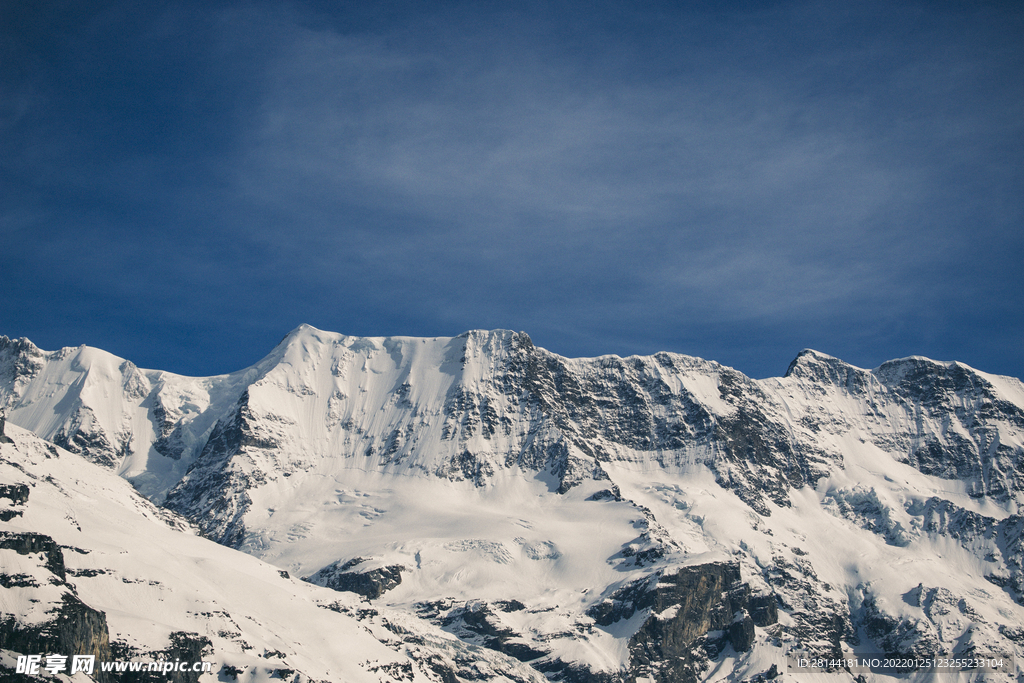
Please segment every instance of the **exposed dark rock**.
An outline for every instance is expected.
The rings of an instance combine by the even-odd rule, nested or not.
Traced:
[[[54,603],[47,613],[53,616],[43,623],[28,625],[19,622],[17,615],[4,615],[0,620],[0,647],[21,654],[58,653],[65,655],[94,655],[98,661],[110,661],[109,638],[105,615],[82,602],[65,583],[66,579],[62,552],[52,538],[40,534],[28,533],[16,534],[0,531],[0,548],[11,549],[23,555],[43,553],[43,561],[40,566],[52,573],[51,583],[65,586],[58,603]],[[35,581],[12,582],[6,589],[31,591],[38,587]],[[102,683],[110,680],[104,672],[97,671],[95,678]],[[29,592],[29,600],[38,601]]]
[[[431,671],[440,677],[442,683],[461,683],[454,668],[450,666],[438,656],[434,655],[426,658],[423,663]]]
[[[495,605],[501,610],[505,612],[513,612],[525,610],[525,605],[519,601],[514,599],[512,600],[495,602]]]
[[[39,587],[38,582],[32,576],[25,574],[12,574],[0,573],[0,586],[7,588]]]
[[[14,518],[22,516],[24,510],[6,508],[8,509],[0,509],[0,521],[7,522]]]
[[[879,536],[889,545],[906,547],[912,539],[907,530],[895,517],[892,510],[878,496],[874,488],[867,489],[856,485],[853,489],[830,490],[825,499],[827,509],[833,514],[846,519]]]
[[[103,569],[84,568],[82,569],[68,569],[67,574],[73,578],[90,578],[108,573],[108,571]]]
[[[999,521],[997,542],[1009,574],[1007,586],[1018,603],[1024,604],[1024,516],[1016,514]]]
[[[648,676],[658,682],[696,681],[707,666],[707,654],[702,640],[712,631],[725,630],[730,642],[737,651],[747,651],[753,643],[755,622],[749,611],[758,614],[758,625],[769,626],[778,620],[773,596],[752,596],[749,587],[741,582],[738,563],[712,563],[681,568],[674,574],[659,573],[631,583],[587,612],[598,624],[607,626],[617,621],[630,618],[639,611],[650,610],[650,616],[630,639],[630,676]],[[716,654],[719,646],[713,645]]]
[[[950,501],[936,497],[932,497],[922,503],[918,502],[908,505],[907,512],[922,519],[921,526],[924,532],[944,535],[957,540],[969,551],[979,541],[989,541],[995,545],[1002,559],[985,578],[1005,590],[1018,602],[1024,604],[1024,515],[1011,515],[1001,520],[981,515],[956,505]]]
[[[806,557],[799,556],[792,562],[781,556],[776,556],[771,563],[763,567],[762,576],[775,591],[775,598],[778,604],[776,609],[783,609],[791,618],[784,628],[784,632],[795,639],[797,646],[806,650],[814,656],[831,657],[841,657],[843,642],[855,643],[856,631],[851,620],[848,603],[836,601],[828,595],[831,588],[817,577],[812,565]]]
[[[947,429],[940,435],[921,432],[907,434],[911,447],[906,457],[909,463],[927,474],[966,481],[973,496],[987,495],[1004,501],[1010,493],[1024,490],[1024,451],[998,442],[998,423],[1002,422],[1018,428],[1024,427],[1024,409],[999,398],[992,384],[978,373],[958,363],[937,363],[919,357],[886,362],[874,373],[889,390],[893,400],[932,419],[953,419],[961,425],[969,438],[963,436],[959,430]]]
[[[587,500],[594,501],[612,500],[617,501],[622,500],[621,495],[617,486],[615,486],[611,489],[603,489],[596,492],[587,498]]]
[[[232,665],[224,664],[218,672],[218,680],[237,680],[239,675],[243,674],[244,670],[238,667]]]
[[[246,532],[243,519],[252,502],[247,490],[267,481],[259,468],[247,468],[235,459],[247,459],[246,449],[274,449],[278,444],[272,439],[261,434],[253,427],[254,417],[249,405],[249,394],[247,390],[239,398],[233,413],[218,421],[200,455],[190,467],[184,478],[168,494],[163,506],[187,517],[198,525],[206,537],[227,546],[237,548],[244,542]]]
[[[155,662],[170,662],[177,661],[193,663],[202,661],[213,653],[212,643],[207,637],[194,633],[176,631],[168,635],[168,648],[152,651],[140,650],[120,641],[111,642],[111,657],[117,661],[140,660]],[[183,671],[155,672],[141,671],[114,674],[113,680],[119,683],[164,683],[168,681],[172,683],[199,683],[203,672]]]
[[[629,618],[639,610],[645,609],[653,604],[652,589],[657,583],[658,575],[654,574],[634,581],[614,593],[607,599],[590,607],[586,613],[599,625],[608,626],[620,620]]]
[[[9,437],[5,435],[5,423],[6,419],[4,415],[0,415],[0,444],[14,444],[13,440]]]
[[[91,408],[81,404],[74,412],[71,417],[52,438],[53,443],[70,452],[81,456],[101,466],[112,469],[120,463],[127,449],[130,435],[125,436],[125,441],[119,441],[115,436],[109,435],[97,427],[97,420]]]
[[[34,553],[43,553],[46,559],[45,567],[57,577],[62,583],[66,581],[66,574],[63,555],[59,546],[49,536],[29,532],[19,533],[0,531],[0,548],[15,550],[18,554],[27,555]]]
[[[774,624],[778,622],[778,608],[776,596],[773,594],[765,594],[751,595],[748,600],[747,609],[755,625],[761,627],[766,627]]]
[[[9,521],[14,518],[22,516],[24,510],[20,509],[27,503],[30,489],[26,484],[0,484],[0,499],[6,498],[10,500],[14,508],[8,508],[0,509],[0,521]]]
[[[209,639],[196,633],[179,631],[169,634],[170,644],[166,650],[156,653],[152,656],[152,660],[194,662],[200,662],[213,653],[212,643]],[[198,683],[202,672],[182,671],[163,676],[163,680],[169,680],[173,683]]]
[[[159,394],[153,398],[154,404],[151,409],[151,419],[157,430],[157,438],[153,445],[154,449],[163,456],[178,461],[186,447],[184,434],[185,429],[180,416],[169,412],[161,402]]]
[[[13,340],[0,334],[0,386],[11,387],[11,394],[0,404],[0,410],[9,409],[16,401],[19,390],[29,383],[43,369],[45,359],[44,355],[32,342],[25,338]]]
[[[30,490],[28,486],[24,484],[0,484],[0,498],[8,498],[13,504],[20,505],[27,503],[29,496]]]
[[[0,621],[0,648],[23,654],[36,654],[50,652],[71,655],[94,655],[97,661],[110,661],[110,652],[105,614],[89,607],[69,591],[62,595],[62,604],[55,610],[53,619],[41,625],[26,627],[18,623],[14,615],[5,615]],[[96,680],[101,682],[109,680],[103,672],[97,671]]]
[[[484,458],[480,458],[465,448],[463,451],[438,468],[436,475],[455,481],[461,481],[466,480],[471,481],[478,486],[484,486],[494,474],[494,470],[491,464]]]
[[[560,683],[620,683],[624,680],[621,675],[600,671],[593,671],[589,668],[579,664],[566,662],[558,658],[531,662],[531,666],[542,673],[550,680]]]
[[[506,654],[524,662],[536,660],[549,653],[539,650],[521,641],[521,637],[510,628],[501,624],[488,606],[482,603],[473,603],[451,610],[441,621],[443,626],[463,639],[470,640],[479,640],[484,647]]]
[[[729,640],[733,647],[738,652],[744,652],[750,650],[753,644],[755,635],[754,622],[748,614],[743,613],[741,618],[737,619],[729,626],[728,633]]]
[[[337,561],[323,568],[314,574],[302,580],[339,591],[353,592],[370,599],[376,599],[402,582],[401,573],[404,568],[400,565],[392,565],[362,572],[349,570],[367,560],[361,558],[355,558],[344,563]]]
[[[939,639],[931,622],[926,619],[905,619],[888,611],[871,596],[865,603],[861,622],[867,635],[885,654],[893,656],[929,656],[941,650]]]

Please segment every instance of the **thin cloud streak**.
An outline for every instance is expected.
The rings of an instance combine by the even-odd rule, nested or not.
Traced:
[[[840,130],[787,130],[787,122],[811,112],[818,119],[836,118],[821,104],[788,101],[771,83],[752,82],[745,98],[760,105],[754,110],[746,101],[708,102],[705,92],[671,83],[611,84],[597,93],[578,92],[567,78],[552,79],[553,69],[536,68],[545,78],[533,85],[502,71],[461,75],[458,85],[473,95],[469,104],[450,94],[458,88],[444,78],[425,89],[445,93],[379,91],[380,83],[405,84],[412,74],[453,71],[436,56],[396,55],[364,40],[350,40],[317,32],[297,35],[297,46],[275,66],[264,106],[265,125],[253,141],[243,182],[251,196],[283,195],[286,205],[311,187],[354,204],[392,203],[438,227],[439,237],[483,254],[482,241],[515,242],[506,235],[557,232],[565,244],[590,240],[670,242],[676,249],[648,254],[657,273],[660,261],[675,255],[718,262],[736,278],[758,270],[731,265],[773,256],[777,265],[815,261],[841,270],[846,260],[831,253],[835,244],[853,245],[892,240],[878,235],[877,216],[899,210],[895,203],[925,202],[923,171],[886,163],[877,145]],[[504,246],[523,259],[537,257],[528,239]],[[694,268],[691,278],[707,283],[725,280]],[[346,101],[375,102],[375,107],[353,111]],[[841,96],[827,102],[837,115],[844,108]],[[820,293],[820,280],[812,277],[803,284]],[[350,82],[351,65],[359,65],[357,82]],[[510,94],[504,84],[515,81],[521,90]],[[892,263],[878,263],[878,274],[890,271]],[[819,269],[796,267],[790,276]],[[422,244],[413,239],[411,249],[421,254]],[[703,286],[712,299],[719,288]],[[729,251],[725,261],[716,252]]]
[[[17,81],[4,115],[0,167],[18,199],[0,217],[21,275],[40,284],[55,311],[75,308],[57,292],[78,288],[149,321],[152,329],[182,325],[251,331],[253,348],[301,322],[360,334],[454,334],[471,327],[516,327],[569,356],[663,348],[747,361],[753,375],[769,363],[741,346],[754,338],[767,349],[816,345],[836,355],[871,347],[864,330],[876,329],[879,344],[894,349],[889,328],[912,353],[960,353],[943,341],[970,307],[985,307],[993,348],[1022,324],[1006,321],[1020,305],[1024,179],[1023,50],[1011,36],[1022,17],[982,8],[955,15],[908,3],[848,6],[839,13],[813,3],[784,3],[750,12],[737,3],[712,12],[596,7],[583,16],[556,5],[498,11],[466,5],[441,10],[416,6],[389,18],[291,5],[254,4],[186,10],[176,6],[133,18],[133,38],[116,34],[125,9],[95,18],[52,64],[69,66]],[[63,254],[59,276],[44,268],[51,254]]]

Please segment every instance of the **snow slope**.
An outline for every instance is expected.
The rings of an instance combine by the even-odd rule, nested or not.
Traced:
[[[29,500],[7,508],[21,513],[2,524],[5,538],[38,533],[53,539],[62,551],[65,576],[63,582],[39,562],[38,553],[22,553],[4,546],[0,551],[6,587],[0,593],[0,613],[17,616],[18,628],[34,626],[53,618],[44,608],[61,603],[61,593],[69,593],[105,615],[106,630],[115,652],[107,661],[131,651],[137,661],[161,661],[172,642],[172,634],[186,635],[204,644],[202,659],[213,663],[213,672],[200,680],[225,680],[226,671],[249,681],[291,680],[296,681],[441,681],[461,669],[492,671],[496,680],[536,681],[540,677],[522,664],[485,650],[473,650],[419,620],[384,610],[357,618],[366,608],[354,594],[334,592],[290,577],[278,568],[200,537],[186,521],[142,498],[128,483],[94,464],[43,441],[16,427],[7,427],[13,443],[0,445],[0,478],[9,485],[26,484]],[[415,642],[403,642],[402,630],[417,634]]]
[[[1024,387],[1018,379],[988,375],[963,365],[911,357],[866,370],[814,351],[801,351],[783,378],[753,380],[711,361],[665,353],[649,357],[566,359],[535,347],[524,333],[474,331],[452,338],[356,338],[300,326],[253,368],[214,378],[186,378],[143,369],[88,347],[43,353],[25,340],[0,339],[0,402],[10,420],[122,474],[153,500],[185,516],[208,537],[326,587],[362,593],[375,604],[471,645],[519,659],[554,680],[683,680],[741,678],[788,670],[787,654],[802,652],[1018,653],[1024,642],[1024,524],[1017,510],[1024,498]]]

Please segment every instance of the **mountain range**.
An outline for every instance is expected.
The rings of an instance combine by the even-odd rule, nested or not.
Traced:
[[[957,364],[910,356],[867,371],[813,350],[801,351],[781,378],[755,380],[718,363],[678,354],[568,359],[535,346],[526,333],[475,330],[453,338],[352,338],[303,325],[254,366],[230,374],[198,379],[140,367],[90,346],[43,352],[27,340],[0,337],[0,411],[7,419],[0,460],[2,582],[0,668],[50,647],[107,657],[200,657],[214,663],[214,672],[179,680],[406,681],[640,681],[948,679],[947,673],[870,671],[842,665],[852,655],[1006,659],[999,672],[965,671],[960,679],[1024,681],[1012,663],[1024,641],[1024,383]],[[818,672],[800,671],[800,658],[827,662]]]

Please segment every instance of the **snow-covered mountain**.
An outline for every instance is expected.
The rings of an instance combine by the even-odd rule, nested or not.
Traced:
[[[485,651],[554,680],[731,680],[793,672],[787,653],[1019,654],[1024,644],[1024,519],[1024,386],[1019,380],[913,356],[866,371],[814,351],[801,352],[782,379],[754,380],[714,362],[665,352],[650,357],[567,359],[535,347],[524,333],[472,331],[454,338],[354,338],[301,326],[251,369],[212,378],[189,378],[147,369],[88,346],[44,353],[27,341],[0,337],[0,408],[9,421],[122,477],[153,501],[197,526],[203,535],[343,596],[361,595],[377,610],[399,614],[435,639],[448,632],[475,652]],[[51,478],[63,483],[65,457],[53,461]],[[494,664],[482,679],[509,678]],[[989,674],[989,679],[1015,680],[1016,673]]]
[[[5,528],[0,532],[0,607],[3,623],[0,632],[0,666],[16,669],[15,654],[93,655],[100,662],[209,662],[211,671],[206,675],[158,676],[151,680],[346,681],[446,681],[459,674],[489,671],[523,683],[543,680],[538,674],[512,658],[464,644],[430,624],[387,608],[367,609],[355,594],[335,592],[291,577],[286,571],[200,537],[186,520],[145,500],[123,478],[9,424],[5,443],[0,443],[0,498]],[[103,672],[95,665],[96,679],[110,681],[150,680],[127,673]],[[59,680],[83,680],[61,675]]]

